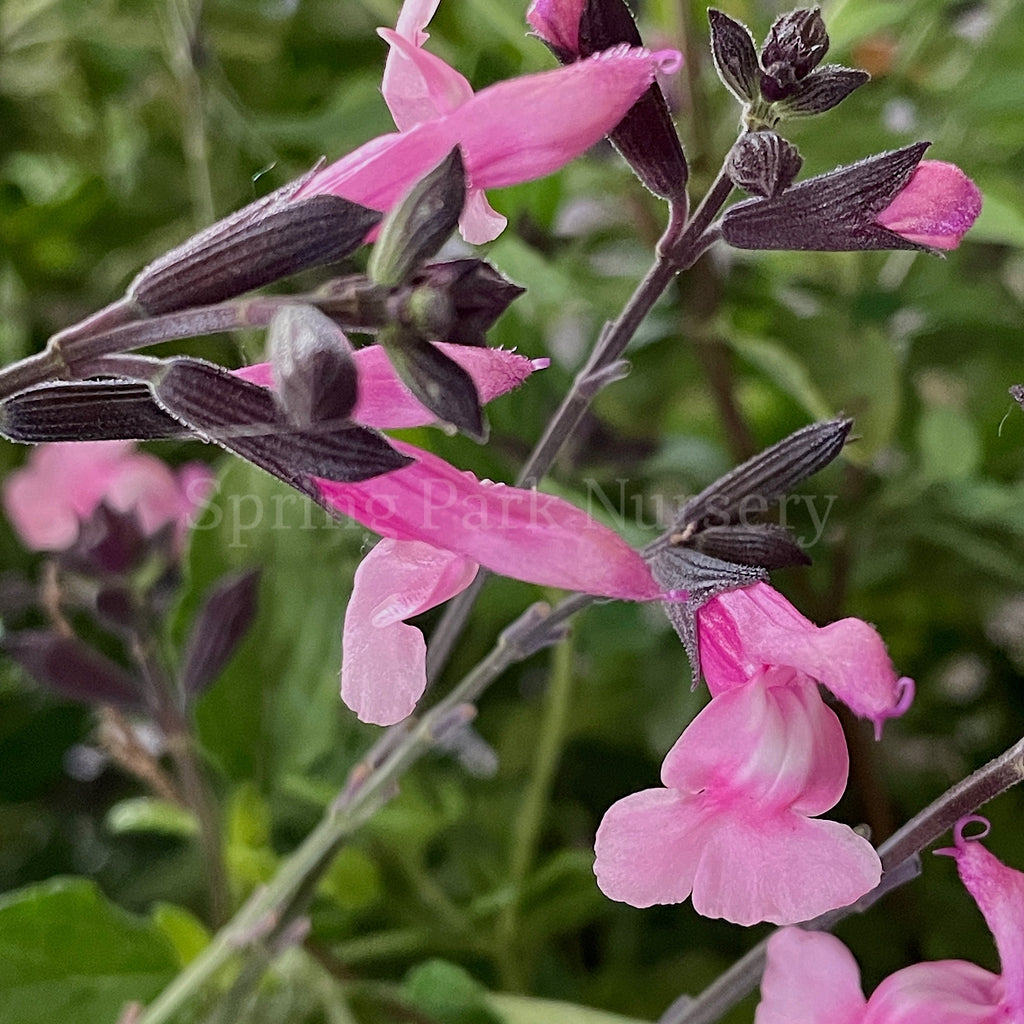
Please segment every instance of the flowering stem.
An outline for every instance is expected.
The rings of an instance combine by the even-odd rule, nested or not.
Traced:
[[[727,157],[708,192],[690,219],[683,205],[672,204],[668,227],[657,245],[657,257],[614,322],[606,325],[588,359],[517,477],[517,486],[535,487],[552,466],[558,453],[576,429],[598,393],[614,378],[608,372],[621,357],[640,324],[677,274],[693,265],[719,235],[711,223],[731,193],[733,185],[726,171]],[[488,574],[482,569],[470,587],[450,602],[432,635],[428,655],[428,676],[432,681],[444,667]]]
[[[509,875],[511,895],[498,922],[498,935],[502,956],[502,989],[510,991],[525,990],[530,965],[527,951],[516,941],[521,891],[535,858],[546,809],[568,729],[573,677],[574,646],[570,635],[555,647],[540,733],[535,746],[533,771],[513,828],[513,843]]]
[[[567,619],[591,602],[589,595],[571,595],[552,608],[542,605],[532,606],[504,630],[493,650],[444,698],[419,719],[408,720],[385,734],[377,748],[352,770],[346,787],[313,831],[288,858],[271,881],[257,891],[145,1011],[136,1018],[134,1024],[163,1024],[173,1019],[193,996],[240,952],[280,939],[344,841],[367,821],[395,792],[395,783],[406,770],[435,745],[437,734],[447,728],[460,707],[477,699],[491,683],[511,665],[564,638]]]
[[[833,911],[805,925],[809,929],[829,929],[849,914],[867,909],[891,888],[891,876],[895,875],[903,882],[915,874],[908,869],[924,850],[965,815],[977,811],[983,804],[1024,780],[1024,738],[1001,755],[948,790],[883,843],[878,850],[885,874],[877,887],[852,906]],[[693,1000],[662,1017],[658,1024],[712,1024],[749,994],[758,985],[765,967],[767,938],[752,949]]]

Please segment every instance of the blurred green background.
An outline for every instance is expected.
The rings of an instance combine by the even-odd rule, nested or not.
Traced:
[[[789,521],[812,544],[813,567],[776,574],[775,583],[817,622],[852,613],[878,625],[899,670],[917,679],[917,702],[875,745],[865,723],[850,722],[851,788],[834,815],[885,836],[957,780],[1018,739],[1024,724],[1024,415],[1006,391],[1024,378],[1020,325],[1024,300],[1024,17],[1016,0],[842,0],[823,4],[835,62],[868,68],[874,80],[831,113],[787,127],[809,174],[923,138],[934,142],[930,157],[960,163],[985,193],[985,212],[963,246],[944,260],[910,253],[802,254],[711,252],[666,295],[633,341],[631,375],[605,392],[548,482],[642,543],[656,535],[658,516],[741,459],[814,418],[851,413],[858,439],[837,464],[810,482]],[[309,939],[272,966],[244,1019],[259,1022],[528,1022],[528,1004],[486,1002],[485,988],[571,1002],[650,1021],[683,992],[696,993],[766,932],[698,918],[689,905],[640,911],[606,901],[591,876],[593,830],[614,799],[657,783],[659,761],[706,697],[690,691],[686,657],[658,609],[606,603],[582,615],[565,651],[541,653],[508,673],[485,695],[476,727],[499,756],[496,775],[476,777],[442,756],[417,765],[395,798],[338,858],[316,894]],[[97,0],[0,0],[0,354],[5,363],[40,349],[50,333],[114,299],[141,266],[207,222],[392,126],[378,88],[386,48],[373,28],[395,23],[393,0]],[[47,696],[7,661],[0,665],[0,892],[0,1015],[5,1023],[113,1020],[123,999],[150,999],[208,939],[198,855],[189,822],[148,801],[145,786],[113,764],[82,770],[97,745],[95,712]],[[280,496],[277,483],[199,443],[151,446],[172,462],[204,457],[221,470],[222,525],[194,534],[180,620],[226,568],[263,564],[260,617],[240,653],[199,704],[197,722],[205,762],[222,807],[233,900],[244,899],[314,825],[377,732],[356,724],[337,699],[340,625],[353,570],[369,537],[291,502],[283,523],[244,524],[245,496]],[[483,477],[512,480],[606,317],[613,317],[647,267],[665,214],[609,149],[600,149],[552,178],[490,195],[511,225],[487,255],[527,290],[492,332],[492,342],[552,358],[552,367],[489,408],[493,437],[486,448],[426,430],[414,437]],[[918,958],[963,957],[997,970],[994,947],[951,862],[925,855],[924,876],[837,930],[861,960],[868,990],[885,974]],[[698,199],[731,142],[739,113],[711,69],[703,5],[682,0],[647,0],[640,13],[647,42],[683,48],[688,63],[669,87]],[[525,0],[443,0],[428,45],[480,86],[553,65],[545,47],[524,34]],[[542,593],[521,583],[491,580],[443,681],[450,685],[490,648],[500,628]],[[992,851],[1024,870],[1023,796],[1013,791],[990,805]],[[263,340],[255,334],[185,346],[233,364],[257,358]],[[723,0],[719,6],[762,36],[784,3]],[[37,582],[42,566],[0,525],[3,567]],[[558,753],[557,771],[546,775],[536,753],[542,734]],[[26,451],[3,443],[0,468],[10,471]],[[559,719],[553,686],[571,702]],[[751,1001],[727,1019],[751,1021]],[[820,532],[806,510],[828,515]],[[83,977],[94,1001],[79,1003]]]

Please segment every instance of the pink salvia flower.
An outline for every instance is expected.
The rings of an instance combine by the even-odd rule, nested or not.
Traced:
[[[918,165],[908,183],[896,197],[876,218],[877,223],[912,242],[930,247],[949,250],[957,247],[980,213],[983,197],[974,182],[957,166],[946,162],[925,160]]]
[[[378,137],[312,176],[295,194],[295,200],[323,193],[335,194],[384,212],[457,145],[461,147],[469,186],[471,223],[463,225],[467,240],[480,243],[496,236],[505,222],[482,201],[481,189],[503,187],[548,175],[576,157],[611,131],[654,80],[656,73],[676,70],[682,61],[679,52],[670,50],[654,52],[622,46],[566,67],[496,83],[433,118],[419,121],[400,133]],[[407,108],[395,97],[398,85],[408,86],[413,74],[407,70],[394,72],[388,103],[411,121],[429,107],[442,111],[464,93],[451,75],[401,33],[389,33],[388,40],[419,73],[420,83]],[[420,14],[430,5],[416,5]]]
[[[1024,1020],[1024,962],[1020,956],[1024,943],[1024,873],[1006,867],[977,842],[964,837],[965,826],[985,819],[971,817],[960,820],[955,830],[955,848],[937,851],[955,856],[961,879],[975,898],[996,938],[1004,973],[1000,976],[964,960],[947,960],[919,963],[898,971],[886,978],[866,1001],[861,991],[857,964],[844,945],[834,936],[786,928],[769,938],[761,1001],[756,1011],[755,1024],[1021,1024]]]
[[[394,447],[417,460],[409,466],[357,484],[315,479],[324,503],[386,538],[371,551],[357,570],[344,624],[341,696],[362,720],[386,726],[409,715],[426,686],[425,647],[420,633],[404,621],[453,597],[471,582],[481,564],[500,574],[538,584],[633,600],[653,600],[662,595],[642,557],[615,533],[563,499],[541,492],[482,481],[426,451],[396,440]],[[398,379],[385,352],[375,345],[355,351],[360,395],[352,417],[360,423],[382,429],[426,425],[435,418]],[[483,402],[517,387],[535,370],[548,364],[507,351],[439,343],[439,347],[471,375]],[[236,372],[251,382],[272,387],[270,364],[261,364]]]
[[[679,902],[691,895],[696,912],[746,925],[761,921],[792,924],[854,901],[878,883],[881,863],[871,845],[845,825],[814,819],[839,801],[847,780],[848,758],[839,719],[824,704],[812,680],[791,669],[774,668],[716,697],[690,724],[664,760],[661,776],[665,788],[647,790],[621,799],[607,811],[597,833],[595,871],[600,888],[609,897],[638,907]]]
[[[25,466],[11,474],[3,484],[3,501],[9,518],[24,544],[35,551],[60,551],[72,546],[78,537],[80,524],[104,502],[115,512],[135,512],[143,532],[151,535],[168,523],[174,523],[180,541],[191,518],[209,495],[213,484],[211,471],[202,463],[190,463],[176,472],[158,458],[136,450],[133,441],[98,441],[41,444],[33,450]]]
[[[698,611],[698,640],[701,668],[713,696],[742,685],[767,666],[789,666],[820,682],[857,714],[874,721],[877,735],[886,719],[904,713],[913,697],[913,681],[896,676],[881,637],[864,621],[850,617],[818,628],[767,583],[756,583],[746,587],[718,594]]]

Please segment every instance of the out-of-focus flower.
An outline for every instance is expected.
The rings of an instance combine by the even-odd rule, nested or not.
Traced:
[[[467,202],[460,225],[465,239],[476,244],[494,239],[506,221],[488,206],[482,190],[516,184],[552,173],[608,134],[654,81],[657,71],[676,71],[682,59],[676,50],[652,52],[633,47],[613,48],[567,67],[499,82],[474,94],[465,77],[422,48],[428,34],[423,31],[438,5],[438,0],[412,0],[404,5],[395,30],[380,30],[392,48],[382,87],[400,133],[380,136],[313,175],[295,194],[295,200],[326,193],[341,196],[370,208],[385,211],[457,145],[462,149],[468,185]]]
[[[982,196],[975,183],[957,166],[948,162],[926,160],[919,164],[907,184],[886,208],[875,218],[884,228],[920,245],[942,249],[955,249],[981,212]]]
[[[595,874],[604,894],[638,907],[684,901],[690,894],[696,912],[746,925],[762,921],[792,924],[854,901],[877,884],[882,868],[872,845],[843,824],[815,819],[837,803],[847,785],[848,757],[842,729],[834,713],[824,705],[811,678],[789,668],[773,668],[756,674],[746,685],[717,695],[687,728],[667,756],[660,773],[665,788],[642,791],[616,802],[604,816],[596,837]]]
[[[32,452],[25,466],[11,474],[3,484],[3,502],[9,518],[25,545],[33,550],[60,551],[72,546],[78,537],[80,524],[94,513],[101,503],[120,513],[134,512],[143,531],[151,535],[170,522],[181,538],[193,515],[211,493],[212,473],[202,463],[190,463],[175,471],[154,456],[136,450],[131,441],[100,441],[79,443],[70,442],[38,445]]]
[[[815,625],[769,584],[759,583],[723,592],[704,604],[697,613],[700,664],[713,697],[745,684],[768,667],[781,666],[791,668],[823,684],[857,714],[874,722],[877,734],[887,718],[903,714],[913,697],[913,681],[896,675],[882,640],[872,627],[857,618],[845,618],[821,627]]]
[[[961,820],[955,830],[955,848],[937,852],[954,855],[961,878],[976,900],[995,937],[1003,968],[1001,977],[963,960],[924,962],[899,970],[884,980],[867,1001],[862,994],[857,963],[843,943],[829,934],[785,928],[770,937],[761,1000],[755,1015],[756,1024],[915,1024],[927,1021],[933,1024],[1017,1024],[1024,1019],[1024,961],[1020,958],[1024,936],[1024,874],[1004,865],[977,842],[964,838],[965,825],[985,820],[972,817]]]

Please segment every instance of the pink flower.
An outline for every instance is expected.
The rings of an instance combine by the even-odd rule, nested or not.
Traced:
[[[677,70],[682,57],[675,51],[650,52],[637,48],[618,47],[571,66],[498,83],[474,94],[462,75],[421,48],[427,37],[424,30],[439,0],[411,0],[404,5],[396,30],[380,30],[392,48],[383,83],[385,97],[400,133],[377,137],[314,175],[294,195],[295,200],[328,192],[385,212],[418,180],[457,145],[462,149],[469,189],[461,227],[466,240],[477,244],[491,239],[501,232],[506,220],[490,208],[481,190],[528,181],[556,171],[609,133],[653,82],[656,72]]]
[[[182,537],[191,518],[207,498],[212,487],[212,474],[203,463],[190,463],[175,472],[161,460],[137,450],[130,440],[41,444],[33,450],[25,466],[11,474],[3,485],[3,501],[9,518],[25,545],[34,550],[59,551],[71,546],[78,538],[79,526],[103,502],[118,512],[135,511],[144,532],[151,535],[167,523],[173,523]]]
[[[985,820],[973,817],[961,820],[955,831],[955,848],[941,851],[955,856],[961,878],[977,901],[995,937],[1003,968],[1002,977],[963,960],[948,960],[921,963],[899,970],[882,982],[867,1001],[861,992],[857,964],[845,946],[832,935],[786,928],[769,938],[767,962],[754,1024],[1020,1024],[1024,1019],[1024,960],[1020,957],[1024,942],[1024,873],[1006,867],[976,842],[965,839],[962,831],[967,823]]]
[[[982,196],[974,182],[957,166],[948,162],[926,160],[919,163],[908,183],[889,205],[876,216],[877,223],[914,243],[941,249],[955,249],[981,212]]]
[[[746,925],[761,921],[791,924],[852,902],[878,884],[881,864],[870,844],[845,825],[814,819],[838,802],[847,781],[848,757],[841,727],[834,713],[824,705],[812,680],[789,668],[772,668],[714,698],[685,730],[664,761],[661,776],[665,788],[642,791],[618,801],[607,811],[597,832],[595,870],[599,887],[611,898],[639,907],[684,901],[690,895],[696,912]]]
[[[897,677],[878,632],[861,620],[849,617],[818,628],[767,583],[757,583],[719,594],[698,610],[698,641],[701,667],[713,696],[744,684],[768,666],[788,666],[822,683],[857,714],[874,721],[877,735],[886,719],[904,713],[913,697],[913,680]]]
[[[537,584],[631,600],[652,600],[661,594],[641,556],[615,533],[563,499],[541,492],[481,481],[432,454],[404,443],[392,442],[398,450],[418,460],[411,465],[361,483],[316,482],[326,503],[387,538],[366,557],[357,573],[345,620],[341,696],[361,720],[390,725],[409,714],[426,686],[425,647],[401,621],[446,601],[470,584],[480,564],[497,573]]]
[[[342,697],[363,721],[389,725],[409,715],[426,685],[425,646],[419,632],[403,621],[449,599],[469,585],[481,564],[500,574],[542,585],[632,600],[654,600],[662,595],[642,557],[613,531],[593,520],[588,514],[554,495],[479,480],[427,451],[394,440],[394,447],[417,461],[407,467],[358,483],[314,480],[325,503],[386,538],[371,551],[357,571],[344,625]],[[382,429],[425,425],[434,419],[397,378],[385,352],[376,345],[355,351],[360,396],[352,416],[359,422]],[[438,343],[441,349],[471,374],[482,402],[515,388],[546,361],[532,361],[513,352]],[[272,385],[268,363],[238,372],[253,383]]]

